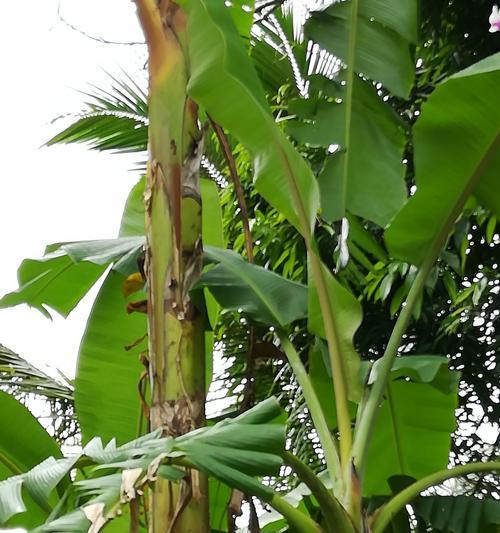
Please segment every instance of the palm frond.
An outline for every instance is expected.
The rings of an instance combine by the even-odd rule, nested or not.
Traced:
[[[79,431],[74,412],[74,392],[72,384],[62,373],[58,372],[58,378],[53,378],[8,348],[0,344],[0,389],[12,395],[32,410],[46,428],[56,439],[59,443],[71,445],[77,443]]]
[[[9,389],[13,392],[21,394],[33,394],[44,397],[48,400],[66,400],[73,401],[73,389],[69,381],[61,374],[59,380],[54,379],[36,367],[8,348],[0,344],[0,387]]]
[[[76,120],[47,142],[47,146],[58,144],[84,143],[91,149],[102,151],[111,151],[115,153],[127,153],[146,152],[148,143],[148,112],[147,95],[143,87],[134,81],[132,77],[124,72],[122,80],[110,75],[111,84],[107,90],[93,85],[91,91],[87,92],[82,91],[86,98],[82,112],[75,116]],[[225,164],[223,155],[219,149],[213,135],[207,135],[205,139],[205,151],[202,161],[202,171],[205,176],[216,181],[221,187],[227,184],[222,171]],[[145,162],[139,163],[139,169],[145,169]]]
[[[147,151],[148,129],[148,121],[147,117],[148,109],[146,92],[129,76],[124,73],[124,79],[120,80],[110,75],[111,87],[107,90],[93,86],[92,91],[83,93],[88,99],[82,112],[75,117],[76,121],[55,136],[47,142],[48,146],[63,143],[85,143],[92,149],[104,151],[108,150],[121,153],[142,152]]]
[[[147,96],[145,89],[135,82],[132,77],[125,72],[123,72],[124,79],[119,79],[109,74],[112,84],[110,90],[105,90],[94,85],[92,85],[94,92],[88,93],[83,93],[90,97],[91,101],[86,104],[95,111],[113,111],[127,113],[144,121],[147,122],[148,113]]]

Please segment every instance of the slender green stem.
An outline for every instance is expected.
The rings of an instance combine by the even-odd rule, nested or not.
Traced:
[[[291,527],[294,532],[299,533],[323,533],[322,528],[313,520],[311,518],[294,507],[285,500],[276,494],[275,493],[267,503],[282,515]]]
[[[397,423],[396,407],[393,396],[392,391],[391,381],[389,380],[386,387],[387,399],[388,404],[390,413],[390,419],[391,423],[392,431],[394,438],[399,468],[401,472],[406,472],[407,470],[405,462],[404,452],[402,444],[402,438],[400,428]]]
[[[47,523],[49,523],[57,518],[61,512],[64,507],[73,488],[71,484],[66,489],[49,515],[46,520]]]
[[[285,153],[283,152],[283,163],[288,176],[293,201],[296,207],[300,228],[307,247],[312,274],[315,283],[322,315],[331,363],[340,442],[340,461],[342,469],[346,476],[350,468],[350,459],[352,443],[352,430],[348,402],[347,382],[344,362],[338,334],[334,319],[334,315],[328,295],[328,288],[322,263],[316,251],[312,237],[310,223],[306,214],[306,210],[296,183],[293,170]],[[347,99],[346,120],[346,145],[349,144],[354,73],[355,43],[356,43],[358,0],[352,0],[352,16],[349,43]],[[349,161],[348,157],[343,164],[348,165]],[[347,165],[344,178],[347,179]],[[346,194],[344,186],[343,194]]]
[[[382,358],[377,369],[379,377],[375,382],[370,392],[363,410],[361,419],[358,426],[354,441],[352,453],[354,463],[359,473],[362,475],[369,439],[376,417],[377,411],[383,396],[386,386],[389,374],[398,350],[403,335],[411,319],[412,312],[415,305],[419,298],[429,272],[434,262],[434,257],[432,260],[423,265],[418,274],[411,288],[405,303],[397,320]]]
[[[359,0],[351,0],[349,36],[347,60],[346,92],[345,105],[345,113],[344,150],[341,195],[341,204],[344,211],[346,210],[347,198],[347,194],[351,156],[351,130],[353,99],[355,76],[355,64]],[[345,497],[348,504],[349,511],[352,517],[356,516],[356,521],[360,516],[360,494],[356,493],[351,478],[348,487]],[[351,466],[350,461],[346,461],[344,450],[341,449],[342,464],[347,477],[347,471],[351,472]],[[349,450],[347,450],[348,457],[351,458],[352,448],[352,432],[349,417],[345,423],[349,422]],[[343,436],[341,431],[341,444]],[[339,424],[339,431],[342,429]]]
[[[22,470],[4,454],[0,452],[0,464],[3,464],[12,474],[17,475],[22,474],[24,470]]]
[[[342,471],[334,439],[328,427],[325,416],[315,390],[300,358],[294,347],[285,334],[280,334],[280,342],[304,395],[312,420],[325,455],[325,460],[334,491],[342,495]]]
[[[318,502],[325,520],[328,531],[332,533],[353,533],[353,527],[344,509],[340,503],[330,492],[314,472],[303,462],[289,452],[284,452],[283,457],[285,464],[291,467],[300,480],[305,483]]]
[[[497,135],[475,169],[436,235],[422,264],[395,325],[383,356],[377,368],[379,375],[370,392],[361,419],[358,424],[352,451],[352,457],[358,472],[362,475],[370,435],[374,425],[379,405],[382,399],[393,363],[403,335],[410,321],[413,309],[421,294],[428,276],[443,247],[454,224],[461,212],[465,203],[470,196],[496,150],[500,139]]]
[[[343,470],[348,471],[352,442],[352,433],[351,422],[348,405],[348,394],[346,382],[345,369],[331,307],[328,297],[327,286],[320,259],[309,244],[312,273],[316,283],[319,302],[321,307],[331,362],[339,432],[340,436],[340,457]],[[345,135],[344,144],[345,149],[343,175],[342,204],[345,208],[350,155],[351,122],[352,114],[355,52],[357,31],[358,0],[351,0],[351,20],[349,36],[349,46],[347,62],[347,77],[345,119]]]
[[[315,250],[310,249],[309,256],[313,278],[316,284],[316,288],[324,325],[325,333],[332,370],[332,376],[338,425],[340,446],[340,460],[343,472],[348,471],[352,442],[352,436],[351,419],[349,410],[347,384],[345,366],[339,341],[339,337],[334,318],[334,314],[329,297],[327,283],[323,266]]]
[[[358,0],[351,0],[351,9],[347,65],[347,69],[345,109],[345,119],[344,146],[345,150],[343,164],[342,189],[341,187],[342,201],[342,205],[345,210],[346,207],[346,201],[348,177],[349,173],[350,156],[352,108],[353,102],[353,90],[355,71],[356,40],[357,36],[358,8]]]
[[[296,207],[301,232],[305,242],[311,267],[311,275],[315,282],[322,315],[331,364],[339,433],[340,433],[340,459],[343,471],[347,471],[352,442],[352,433],[344,365],[341,348],[328,293],[328,288],[323,265],[317,252],[312,236],[312,230],[302,198],[295,179],[293,170],[285,152],[282,149],[282,161],[288,177],[293,202]]]
[[[439,484],[449,479],[477,472],[485,472],[500,471],[500,461],[495,462],[473,463],[459,466],[449,469],[438,471],[412,484],[398,494],[385,505],[376,516],[372,528],[372,533],[382,533],[395,515],[407,504],[409,503],[422,492],[431,487]]]

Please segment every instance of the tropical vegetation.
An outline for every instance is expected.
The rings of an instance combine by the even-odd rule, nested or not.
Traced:
[[[466,37],[453,2],[374,0],[317,1],[314,11],[300,2],[191,0],[135,0],[149,53],[149,90],[131,75],[111,79],[111,89],[91,91],[83,114],[48,143],[85,142],[95,149],[148,154],[143,177],[129,193],[117,238],[50,244],[43,259],[26,259],[19,268],[19,288],[0,299],[1,308],[27,303],[49,317],[52,310],[66,317],[93,286],[104,277],[82,337],[74,386],[63,377],[55,380],[33,368],[8,349],[0,348],[3,420],[0,441],[0,524],[42,532],[147,531],[151,533],[266,531],[344,533],[397,531],[494,532],[500,524],[498,447],[461,442],[457,424],[475,399],[484,408],[479,424],[497,421],[499,386],[482,374],[494,369],[498,291],[497,218],[500,212],[499,104],[500,55],[486,38],[490,6],[481,1],[473,11],[487,27]],[[58,423],[47,432],[25,407],[33,394],[52,402]],[[77,433],[82,440],[77,452],[62,453]],[[453,495],[443,495],[448,480],[455,480]]]

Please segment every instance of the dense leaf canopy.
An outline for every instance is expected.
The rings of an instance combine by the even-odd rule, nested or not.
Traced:
[[[27,303],[50,317],[50,308],[66,317],[99,278],[108,271],[88,320],[79,353],[74,400],[85,452],[71,464],[23,406],[2,392],[8,415],[22,417],[28,430],[46,446],[35,456],[19,445],[14,452],[0,438],[0,457],[16,477],[0,483],[0,524],[36,505],[32,526],[49,516],[47,524],[37,531],[87,531],[90,523],[116,518],[121,504],[130,504],[160,476],[173,482],[185,475],[182,467],[195,467],[211,476],[209,488],[213,531],[230,531],[236,488],[250,503],[251,523],[255,512],[251,494],[278,511],[261,521],[265,532],[287,531],[284,516],[292,530],[301,532],[338,523],[351,532],[357,497],[375,533],[381,533],[388,522],[399,531],[488,531],[500,522],[497,501],[468,498],[477,495],[498,497],[497,479],[484,467],[456,471],[470,476],[454,488],[465,495],[454,501],[438,495],[415,496],[445,480],[447,465],[497,459],[500,443],[483,441],[479,431],[498,420],[497,333],[499,295],[497,218],[500,214],[497,86],[500,81],[500,54],[495,54],[497,35],[488,35],[489,3],[378,0],[326,2],[315,13],[293,2],[257,2],[253,12],[237,1],[227,5],[206,0],[181,1],[187,17],[189,77],[186,92],[200,107],[200,120],[206,121],[201,186],[205,267],[189,293],[204,324],[205,370],[211,389],[206,408],[215,422],[226,414],[232,418],[173,439],[148,433],[150,370],[146,316],[152,305],[144,262],[144,196],[152,193],[144,178],[129,193],[118,238],[49,245],[43,258],[25,260],[19,270],[19,288],[0,299],[0,308]],[[48,144],[82,142],[97,150],[146,152],[150,113],[145,90],[129,76],[106,90],[94,89],[80,117]],[[32,391],[49,399],[73,403],[72,388],[60,398],[36,370],[8,360],[17,378],[1,382],[13,394]],[[47,495],[68,481],[67,472],[76,465],[87,479],[79,480],[59,509]],[[401,497],[414,486],[421,488],[411,497],[416,524],[412,527]],[[275,393],[287,415],[286,441],[278,404],[266,398]],[[473,519],[460,521],[458,506],[469,509]],[[51,454],[53,458],[22,474]],[[289,492],[283,500],[272,489]],[[105,448],[95,435],[112,442]],[[30,498],[21,498],[22,485]]]

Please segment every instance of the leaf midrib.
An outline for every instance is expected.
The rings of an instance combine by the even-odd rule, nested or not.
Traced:
[[[391,385],[390,381],[387,385],[387,400],[389,408],[390,417],[394,440],[395,442],[396,452],[400,471],[403,475],[407,473],[404,458],[404,454],[400,431],[396,411],[396,406],[392,396]]]
[[[239,269],[228,261],[228,262],[220,262],[234,274],[239,277],[251,288],[264,304],[272,316],[276,317],[279,326],[284,326],[283,322],[285,319],[279,312],[271,303],[250,276],[246,275],[245,268]]]

